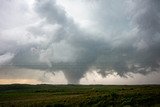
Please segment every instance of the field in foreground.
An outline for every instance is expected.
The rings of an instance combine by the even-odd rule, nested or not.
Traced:
[[[160,107],[160,85],[27,85],[13,84],[11,85],[0,85],[0,107],[19,107],[24,106],[29,107],[27,106],[38,107],[71,107],[69,106],[76,107],[128,107]]]

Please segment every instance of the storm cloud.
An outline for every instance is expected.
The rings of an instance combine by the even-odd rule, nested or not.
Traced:
[[[90,22],[90,26],[82,27],[80,23],[70,15],[65,7],[55,0],[36,0],[32,6],[33,7],[25,6],[23,2],[17,2],[14,0],[3,0],[0,12],[1,16],[0,21],[0,69],[2,70],[6,67],[16,67],[16,69],[29,69],[42,70],[48,72],[63,72],[69,84],[70,83],[77,84],[82,77],[88,72],[95,70],[104,77],[114,72],[123,77],[124,77],[130,73],[140,73],[145,75],[151,72],[158,72],[160,65],[160,0],[141,0],[137,1],[133,0],[120,0],[116,1],[112,0],[84,1],[77,1],[83,3],[87,12],[88,19],[84,19]],[[9,25],[3,22],[5,21],[15,22]],[[14,19],[8,19],[11,15]],[[26,13],[24,18],[22,13]],[[10,7],[9,10],[6,6]],[[7,10],[6,13],[3,11]]]

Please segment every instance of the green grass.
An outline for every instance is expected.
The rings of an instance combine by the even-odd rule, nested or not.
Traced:
[[[159,107],[160,105],[160,86],[158,85],[24,85],[14,84],[12,85],[0,85],[0,107],[30,107],[28,106],[35,107],[71,107],[102,107]]]

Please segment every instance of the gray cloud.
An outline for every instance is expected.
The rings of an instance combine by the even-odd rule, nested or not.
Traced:
[[[70,17],[68,15],[64,8],[57,4],[56,0],[37,0],[34,6],[34,10],[40,18],[38,24],[28,26],[24,31],[22,29],[22,33],[17,33],[17,35],[22,34],[25,39],[20,40],[16,39],[10,40],[2,39],[4,40],[1,44],[9,47],[5,49],[2,45],[0,48],[0,52],[1,54],[0,59],[2,63],[9,60],[12,65],[20,68],[37,69],[49,71],[54,72],[62,71],[69,83],[79,83],[79,80],[88,72],[95,69],[104,77],[109,74],[116,71],[118,75],[123,76],[127,75],[128,72],[147,74],[154,71],[158,71],[160,64],[160,45],[159,47],[160,39],[160,10],[159,6],[160,2],[157,0],[145,0],[133,1],[129,2],[133,6],[130,13],[125,12],[124,4],[127,2],[122,2],[121,0],[117,2],[107,1],[96,1],[94,11],[91,16],[95,16],[95,18],[91,18],[92,22],[97,20],[97,29],[102,32],[100,35],[95,33],[90,32],[79,27],[79,25]],[[114,4],[107,8],[111,2]],[[124,12],[122,15],[117,14],[120,12]],[[7,54],[6,52],[14,53],[12,54]],[[7,41],[11,41],[11,42],[7,44]],[[7,34],[2,32],[2,35]],[[14,45],[10,44],[13,42]],[[109,10],[107,12],[104,10]],[[20,43],[17,41],[22,41]]]
[[[159,67],[160,55],[160,45],[159,47],[160,39],[160,9],[159,4],[160,6],[160,1],[156,0],[149,0],[143,1],[145,0],[142,0],[135,2],[134,13],[135,13],[133,16],[133,21],[138,29],[136,43],[135,43],[137,50],[138,48],[137,56],[135,59],[137,62],[138,63],[145,68],[145,71],[150,68],[151,71],[157,71],[155,70]]]

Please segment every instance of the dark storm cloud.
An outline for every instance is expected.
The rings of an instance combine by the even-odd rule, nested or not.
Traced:
[[[96,40],[96,38],[92,38],[90,34],[88,34],[80,29],[74,22],[72,19],[68,18],[68,17],[65,11],[57,5],[55,1],[54,1],[48,0],[50,1],[38,1],[35,7],[36,10],[42,18],[45,18],[47,23],[57,24],[62,27],[55,33],[54,37],[49,46],[55,45],[54,42],[58,44],[61,44],[61,42],[65,41],[65,44],[69,45],[74,51],[73,56],[71,56],[71,60],[70,60],[66,62],[62,59],[62,61],[55,63],[54,60],[50,60],[51,65],[52,65],[51,69],[56,70],[63,70],[64,73],[69,83],[78,83],[80,78],[82,78],[92,64],[96,59],[98,54],[97,54],[100,48],[102,48],[107,44],[102,40]],[[65,52],[66,49],[62,47],[61,53]],[[52,47],[48,47],[49,50]],[[54,53],[54,47],[53,49],[53,55]],[[72,52],[70,49],[69,52],[70,50],[72,54]],[[64,55],[68,56],[65,54],[64,54]]]
[[[124,14],[120,17],[117,13],[124,10],[120,5],[122,1],[112,3],[111,7],[107,7],[105,6],[112,2],[107,0],[102,2],[97,1],[96,7],[97,11],[93,12],[93,16],[95,15],[94,21],[98,21],[100,29],[105,34],[101,36],[91,33],[86,30],[81,29],[77,23],[70,17],[68,15],[63,7],[59,6],[55,0],[37,0],[34,6],[34,10],[40,17],[42,21],[37,25],[28,27],[27,35],[28,33],[32,36],[28,40],[32,42],[27,42],[23,45],[15,43],[16,50],[6,54],[7,50],[2,47],[0,52],[3,53],[0,57],[0,61],[3,57],[3,61],[6,62],[10,61],[13,66],[24,68],[46,70],[52,72],[57,71],[63,71],[64,74],[69,83],[79,83],[79,80],[85,75],[87,71],[96,70],[104,77],[109,74],[116,71],[119,76],[125,76],[129,72],[147,74],[153,71],[158,71],[160,64],[160,8],[160,4],[159,0],[146,0],[132,1],[133,8],[131,10],[131,14]],[[40,42],[36,42],[37,38],[43,40]],[[110,34],[106,33],[105,29],[111,32]],[[130,19],[126,18],[127,15],[132,17]],[[132,22],[132,25],[131,25],[125,23]],[[108,10],[110,8],[107,14],[105,10]],[[111,25],[110,28],[106,26]],[[106,39],[107,35],[109,38]]]
[[[136,56],[135,61],[140,64],[140,65],[144,67],[145,70],[143,71],[146,71],[150,69],[150,71],[156,71],[157,68],[159,68],[160,56],[160,44],[159,46],[160,40],[160,6],[160,1],[158,0],[139,0],[141,1],[136,1],[135,4],[134,10],[133,21],[137,27],[138,28],[137,37],[135,45],[137,47],[138,51],[136,54]]]

